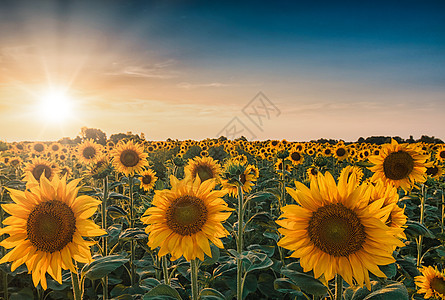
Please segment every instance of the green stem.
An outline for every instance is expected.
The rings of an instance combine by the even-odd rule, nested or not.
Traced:
[[[74,272],[71,271],[71,275],[72,283],[73,290],[74,300],[81,300],[82,298],[78,275]]]
[[[161,258],[162,262],[163,271],[164,283],[168,285],[170,285],[170,281],[168,271],[168,266],[167,257],[166,255]]]
[[[129,184],[130,204],[130,228],[134,228],[134,207],[133,186],[133,176],[129,176]],[[131,254],[130,258],[131,278],[131,286],[134,286],[136,277],[134,261],[135,261],[135,242],[133,238],[131,241]]]
[[[424,212],[426,196],[426,188],[422,183],[422,191],[420,207],[420,221],[419,219],[420,224],[423,224],[424,222]],[[423,236],[421,235],[419,235],[419,237],[417,241],[417,265],[419,268],[421,264],[422,244],[423,240]]]
[[[445,204],[444,195],[444,191],[442,188],[442,202],[441,219],[441,233],[444,233],[444,226],[445,210]]]
[[[107,214],[106,214],[108,195],[108,178],[106,175],[103,181],[103,189],[102,210],[102,228],[107,231]],[[108,276],[106,276],[102,279],[103,287],[103,299],[106,300],[108,299]],[[106,236],[102,238],[102,243],[103,255],[104,257],[108,255],[107,238]]]
[[[336,275],[335,288],[335,300],[342,300],[343,288],[343,281],[342,277],[338,274]]]
[[[238,223],[237,246],[237,251],[239,255],[241,255],[243,250],[243,219],[244,213],[243,208],[244,204],[243,193],[241,185],[238,185]],[[242,261],[241,259],[237,259],[237,299],[242,299],[243,284],[242,279]]]
[[[192,300],[198,300],[199,294],[198,275],[198,271],[197,260],[195,259],[190,261],[191,271],[191,278],[192,296]]]

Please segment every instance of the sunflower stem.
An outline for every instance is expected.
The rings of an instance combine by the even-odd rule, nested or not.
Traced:
[[[161,258],[162,262],[163,272],[164,282],[165,284],[170,285],[170,280],[168,272],[168,268],[167,255],[165,255]]]
[[[421,188],[422,192],[421,198],[420,209],[420,218],[419,223],[423,225],[424,221],[424,212],[426,196],[427,190],[425,186],[425,185],[422,184]],[[417,266],[420,267],[421,263],[422,252],[422,248],[423,236],[421,235],[419,235],[419,237],[417,241]]]
[[[72,283],[73,290],[74,300],[81,300],[82,298],[81,290],[80,288],[79,279],[77,273],[71,271],[71,275]]]
[[[239,183],[238,185],[238,223],[237,246],[237,251],[239,255],[240,256],[241,256],[243,249],[243,220],[244,210],[243,212],[244,203],[242,187]],[[242,299],[243,284],[242,277],[243,279],[242,272],[242,260],[239,258],[237,258],[237,299]]]
[[[441,219],[441,233],[444,233],[444,224],[445,210],[445,206],[444,193],[444,189],[442,189],[442,202]]]
[[[198,275],[198,268],[196,259],[194,259],[190,261],[191,271],[191,278],[192,296],[192,300],[198,300],[199,294]]]
[[[336,275],[335,284],[335,300],[342,300],[343,288],[343,281],[342,277],[338,274]]]
[[[108,178],[106,175],[103,180],[103,189],[102,210],[102,228],[107,231],[107,218],[106,211],[107,207],[108,191]],[[103,299],[106,300],[108,299],[108,276],[105,276],[102,281],[103,285]],[[102,239],[102,243],[103,255],[104,257],[107,256],[108,249],[107,248],[107,238],[105,235]]]
[[[130,175],[129,180],[129,184],[130,204],[130,228],[134,228],[134,203],[133,190],[133,186],[134,182],[133,181],[134,177]],[[131,270],[131,286],[135,286],[135,268],[134,264],[135,258],[135,246],[134,239],[132,239],[130,244],[131,244],[130,266]]]

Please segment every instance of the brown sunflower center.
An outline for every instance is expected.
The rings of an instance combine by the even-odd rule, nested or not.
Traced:
[[[140,160],[139,156],[137,152],[131,149],[123,150],[120,156],[120,162],[126,167],[132,167],[136,166],[139,162]]]
[[[440,151],[439,156],[441,159],[445,159],[445,150],[441,150],[443,151]]]
[[[316,175],[318,174],[318,170],[315,168],[311,168],[310,171],[311,174],[315,176]]]
[[[174,232],[183,236],[190,235],[194,234],[200,231],[206,222],[208,215],[208,211],[203,200],[194,196],[188,195],[184,195],[174,200],[169,207],[166,212],[167,226]]]
[[[16,166],[19,165],[20,161],[17,159],[12,159],[10,162],[10,163],[12,166]]]
[[[37,181],[39,181],[42,174],[44,173],[44,176],[49,179],[50,179],[52,172],[51,168],[49,166],[41,164],[39,164],[34,167],[32,171],[32,174]]]
[[[298,161],[302,158],[301,157],[300,153],[296,152],[293,152],[291,155],[291,159],[294,161]]]
[[[195,178],[197,174],[198,175],[202,182],[209,179],[214,178],[214,175],[212,170],[208,165],[204,165],[200,164],[202,165],[197,166],[194,173],[195,173],[194,176]]]
[[[309,222],[308,231],[309,237],[316,247],[330,255],[337,256],[347,256],[361,249],[366,237],[365,230],[356,213],[341,204],[330,204],[320,208],[315,212],[313,214]]]
[[[50,148],[54,151],[58,151],[60,149],[58,145],[54,145]]]
[[[324,153],[326,154],[324,155],[330,155],[331,154],[331,150],[329,149],[325,149]]]
[[[152,179],[151,175],[144,175],[142,178],[142,183],[145,184],[150,184],[152,180]]]
[[[346,154],[346,150],[344,148],[340,148],[336,150],[336,155],[340,157],[344,156]]]
[[[245,184],[247,180],[246,175],[245,173],[244,173],[240,175],[240,182],[244,185]]]
[[[431,288],[435,291],[443,295],[445,295],[445,280],[442,278],[438,277],[434,277],[431,281],[430,284]]]
[[[44,151],[44,146],[41,144],[38,144],[34,145],[34,150],[38,152],[40,152]]]
[[[94,147],[90,146],[87,147],[86,146],[82,152],[82,156],[87,159],[91,159],[95,157],[96,153],[96,151]]]
[[[433,177],[438,174],[439,170],[440,169],[436,166],[432,166],[434,167],[427,167],[426,174]]]
[[[16,146],[17,149],[22,150],[24,149],[23,146],[24,145],[18,144]]]
[[[54,200],[41,203],[34,208],[28,216],[27,225],[27,234],[30,241],[38,250],[51,253],[61,250],[69,243],[73,240],[73,236],[76,229],[76,220],[73,212],[70,207],[61,201]]]
[[[393,180],[400,180],[406,178],[412,171],[414,167],[414,160],[409,153],[401,150],[400,151],[391,153],[384,159],[383,166],[384,172],[386,177]]]

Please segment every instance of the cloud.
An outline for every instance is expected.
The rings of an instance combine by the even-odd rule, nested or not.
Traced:
[[[109,70],[105,72],[106,75],[115,76],[133,77],[142,78],[165,79],[170,79],[178,77],[179,72],[170,68],[177,63],[175,60],[170,59],[159,63],[138,65],[138,64],[119,63],[115,62]]]
[[[194,84],[187,82],[180,82],[182,83],[178,83],[177,86],[179,88],[187,89],[191,89],[205,87],[218,88],[223,87],[234,86],[234,84],[220,83],[221,82],[204,83]]]

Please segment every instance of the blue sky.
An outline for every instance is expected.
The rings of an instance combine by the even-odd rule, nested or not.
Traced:
[[[239,117],[253,132],[255,127],[240,111],[261,90],[281,111],[280,116],[266,120],[263,129],[256,128],[255,139],[284,138],[291,140],[309,140],[323,137],[355,141],[360,136],[380,135],[419,136],[424,133],[445,139],[443,132],[445,103],[445,1],[241,1],[1,1],[0,6],[0,70],[0,100],[1,128],[13,124],[15,129],[1,130],[0,137],[9,140],[40,139],[54,140],[64,136],[76,136],[82,126],[101,128],[109,134],[128,131],[143,132],[151,139],[180,138],[202,139],[215,136],[233,117]],[[66,86],[73,101],[73,115],[63,123],[54,124],[41,118],[32,118],[40,93],[52,85]]]

